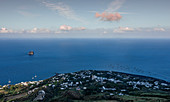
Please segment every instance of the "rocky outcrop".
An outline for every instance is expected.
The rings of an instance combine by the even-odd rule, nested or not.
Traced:
[[[33,51],[29,51],[28,55],[32,56],[33,54],[34,56],[34,52]]]
[[[37,97],[32,101],[40,101],[44,99],[45,95],[45,91],[43,90],[39,90]]]

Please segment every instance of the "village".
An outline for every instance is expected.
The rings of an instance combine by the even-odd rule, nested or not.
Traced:
[[[26,97],[35,101],[42,101],[55,96],[60,96],[64,94],[62,93],[72,94],[68,97],[75,99],[79,99],[77,100],[84,98],[84,100],[86,96],[96,95],[100,94],[104,97],[106,95],[110,97],[115,96],[120,96],[120,97],[132,95],[141,95],[140,92],[142,91],[159,92],[164,92],[168,94],[169,96],[170,90],[170,83],[165,81],[149,77],[142,76],[123,73],[111,71],[106,71],[88,70],[85,70],[76,72],[60,74],[57,73],[52,77],[48,79],[44,80],[36,81],[23,82],[13,85],[8,84],[1,87],[0,88],[0,99],[13,100],[15,100],[16,98],[9,96],[17,96],[18,100],[20,98]],[[49,93],[51,93],[51,96],[48,96]],[[20,91],[15,91],[18,90]],[[22,97],[21,96],[22,93]]]
[[[133,77],[135,76],[129,74],[129,75],[121,73],[117,73],[110,71],[93,71],[87,70],[89,71],[82,71],[73,73],[65,74],[60,74],[56,76],[58,77],[53,77],[51,80],[51,84],[48,85],[55,88],[55,82],[58,82],[62,80],[61,84],[59,85],[61,90],[71,89],[76,88],[76,90],[86,90],[90,88],[92,86],[94,86],[99,89],[96,90],[100,90],[100,92],[108,91],[115,92],[120,95],[125,95],[122,93],[126,93],[128,91],[137,90],[141,90],[145,88],[159,90],[170,90],[170,84],[163,81],[160,82],[160,81],[153,78],[139,78],[142,76],[137,77]]]

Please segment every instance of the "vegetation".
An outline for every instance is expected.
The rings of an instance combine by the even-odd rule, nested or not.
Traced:
[[[15,102],[29,102],[33,101],[50,102],[89,102],[93,101],[98,102],[169,102],[170,100],[170,83],[165,81],[149,77],[135,75],[129,74],[110,71],[109,71],[84,70],[86,71],[81,71],[72,73],[58,74],[48,79],[39,81],[29,82],[22,82],[18,84],[12,85],[7,85],[1,86],[0,93],[0,102],[6,102],[6,101],[10,102],[14,101]]]

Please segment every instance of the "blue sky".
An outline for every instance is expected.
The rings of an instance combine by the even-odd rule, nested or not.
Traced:
[[[40,30],[45,31],[49,30],[55,32],[59,32],[61,25],[66,25],[71,27],[72,32],[78,29],[78,30],[82,27],[86,28],[86,30],[101,29],[110,29],[107,31],[101,31],[106,33],[110,30],[121,33],[128,31],[133,31],[137,32],[142,31],[160,31],[169,32],[170,24],[169,17],[170,19],[170,0],[0,0],[0,28],[4,27],[11,30],[10,32],[14,32],[23,31],[28,32],[28,30],[32,30],[33,28],[37,28]],[[115,15],[116,11],[121,16],[119,19],[113,20],[108,19],[107,16],[110,16],[111,14]],[[99,17],[96,16],[96,13],[99,13]],[[106,15],[102,16],[105,11]],[[68,29],[63,29],[66,30]]]

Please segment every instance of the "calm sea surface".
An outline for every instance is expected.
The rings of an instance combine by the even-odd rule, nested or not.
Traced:
[[[128,39],[37,39],[31,40],[27,39],[14,39],[7,40],[0,39],[0,85],[7,84],[9,80],[14,84],[23,81],[27,81],[45,79],[52,76],[56,73],[63,73],[89,69],[108,70],[118,71],[150,76],[162,79],[170,82],[170,40],[160,39]],[[35,52],[35,56],[28,56],[27,53],[32,50]],[[32,79],[36,74],[36,78]]]

